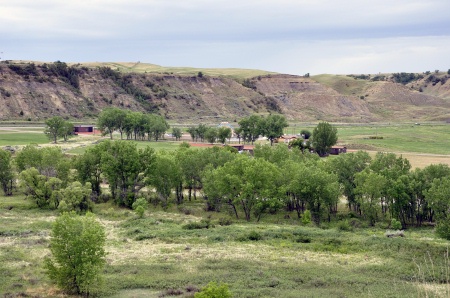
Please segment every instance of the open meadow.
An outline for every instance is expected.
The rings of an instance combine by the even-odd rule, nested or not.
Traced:
[[[450,295],[449,276],[448,242],[435,237],[431,228],[411,229],[405,232],[405,237],[389,238],[385,236],[386,226],[368,227],[353,218],[354,226],[345,228],[334,223],[323,225],[319,228],[302,224],[292,215],[291,219],[286,219],[281,215],[269,215],[258,223],[233,220],[228,213],[205,213],[202,201],[193,201],[179,209],[173,206],[167,212],[152,206],[140,220],[133,212],[107,204],[96,205],[94,212],[106,229],[107,264],[103,273],[104,283],[98,294],[103,296],[124,297],[191,297],[193,291],[204,286],[210,281],[227,282],[234,297],[444,297]],[[0,197],[0,271],[0,292],[7,297],[47,297],[64,296],[50,282],[43,269],[43,258],[49,254],[48,246],[51,223],[59,214],[55,211],[40,210],[21,196],[9,197]],[[197,229],[186,229],[188,223],[197,222],[206,218],[210,223],[209,228]],[[344,212],[338,216],[350,216]]]
[[[176,204],[173,200],[165,209],[152,199],[142,218],[133,210],[118,206],[111,201],[98,203],[93,206],[93,212],[106,231],[106,265],[102,273],[103,283],[93,294],[104,297],[194,297],[194,293],[213,281],[226,283],[234,297],[450,297],[450,276],[449,241],[437,237],[432,224],[425,224],[419,228],[410,226],[397,237],[386,237],[391,228],[390,218],[380,219],[373,227],[356,213],[348,210],[346,200],[341,198],[337,206],[337,212],[318,226],[300,220],[295,212],[280,208],[277,212],[267,212],[258,220],[246,221],[241,211],[237,220],[230,206],[225,206],[219,211],[206,211],[201,190],[196,198],[189,201],[186,195],[183,204]],[[44,258],[50,255],[49,245],[52,223],[60,214],[59,210],[42,209],[16,189],[13,196],[0,195],[0,293],[5,297],[68,297],[51,282],[44,269]],[[365,149],[374,157],[376,151],[393,152],[409,160],[413,167],[423,168],[431,164],[450,164],[450,124],[415,124],[374,125],[337,125],[340,145],[347,145],[351,150]],[[44,146],[53,146],[43,132],[43,128],[31,127],[0,127],[0,147],[11,146],[17,149],[32,142]],[[98,135],[78,135],[68,141],[58,143],[69,155],[80,155],[104,138]],[[138,149],[149,145],[157,151],[173,151],[179,147],[180,142],[168,141],[149,142],[136,141]],[[287,129],[298,134],[300,124]],[[314,130],[312,126],[305,125],[306,129]],[[119,139],[121,135],[115,134],[114,138]]]

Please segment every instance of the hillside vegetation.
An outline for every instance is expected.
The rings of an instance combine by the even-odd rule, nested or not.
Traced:
[[[232,121],[253,114],[283,113],[290,121],[301,122],[324,120],[340,122],[441,121],[450,121],[450,82],[446,73],[408,74],[363,75],[353,76],[323,75],[311,77],[277,74],[259,70],[233,69],[206,69],[183,67],[166,67],[142,63],[101,63],[67,64],[63,62],[46,63],[15,61],[1,61],[0,66],[0,104],[5,108],[0,111],[0,120],[38,121],[58,114],[69,119],[94,119],[103,108],[114,106],[135,111],[156,112],[168,119],[189,123],[226,121]]]

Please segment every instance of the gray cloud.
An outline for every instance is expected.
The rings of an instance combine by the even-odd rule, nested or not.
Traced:
[[[399,0],[395,1],[341,0],[249,0],[245,1],[203,0],[85,0],[71,1],[49,0],[0,1],[0,51],[4,52],[2,59],[44,60],[49,61],[139,61],[165,65],[203,67],[235,67],[263,69],[297,74],[326,72],[330,73],[406,71],[416,71],[439,67],[449,67],[450,60],[445,53],[449,52],[450,22],[447,15],[450,10],[450,2],[446,0]]]

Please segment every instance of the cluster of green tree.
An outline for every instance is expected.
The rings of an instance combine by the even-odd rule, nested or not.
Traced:
[[[81,68],[74,66],[69,66],[63,62],[58,61],[49,64],[45,63],[37,66],[33,63],[21,64],[9,64],[8,67],[13,71],[28,80],[32,76],[36,78],[39,82],[43,82],[47,79],[39,75],[38,67],[44,73],[48,76],[54,76],[58,78],[72,87],[79,90],[79,77],[82,72],[87,70],[87,68]]]
[[[48,136],[51,141],[52,139],[54,143],[57,143],[58,138],[63,138],[65,142],[66,141],[67,141],[69,137],[73,135],[74,131],[74,125],[72,122],[66,121],[61,117],[60,116],[57,116],[50,118],[45,121],[46,127],[44,131],[44,133]]]
[[[361,74],[359,75],[348,75],[346,76],[351,77],[355,79],[356,81],[356,79],[369,80],[371,79],[371,75],[370,74],[366,75],[365,74]]]
[[[191,137],[193,142],[199,140],[203,142],[205,140],[210,143],[215,143],[218,139],[220,143],[225,144],[226,140],[232,138],[232,130],[228,127],[220,126],[222,127],[209,127],[204,124],[200,124],[196,127],[192,126],[187,130]]]
[[[27,146],[12,158],[9,151],[0,150],[0,181],[5,195],[14,194],[16,180],[21,191],[40,208],[58,209],[64,214],[55,221],[50,242],[52,257],[46,260],[47,273],[68,293],[87,294],[95,288],[104,260],[104,230],[91,216],[79,217],[74,214],[88,212],[96,201],[114,200],[116,204],[142,212],[147,203],[160,204],[165,207],[172,203],[180,205],[186,200],[197,199],[197,191],[201,192],[207,210],[218,212],[231,212],[237,218],[243,217],[247,220],[281,212],[293,213],[306,224],[311,218],[316,224],[337,217],[337,204],[343,194],[347,199],[348,207],[354,216],[366,220],[371,226],[381,221],[399,222],[400,226],[420,226],[427,222],[437,222],[436,232],[442,237],[450,239],[450,168],[445,165],[431,165],[423,169],[412,170],[408,160],[390,153],[378,153],[373,159],[365,152],[349,153],[328,159],[281,144],[274,146],[257,145],[253,155],[237,154],[225,146],[203,149],[195,149],[183,144],[177,151],[155,153],[152,148],[138,149],[133,142],[108,140],[87,149],[85,153],[72,159],[65,157],[60,148]],[[102,190],[100,185],[103,181],[109,185],[109,191]]]
[[[107,108],[100,113],[97,124],[98,128],[105,134],[109,134],[111,139],[114,131],[119,131],[122,139],[124,132],[127,139],[143,140],[145,139],[149,140],[153,139],[157,141],[164,136],[164,134],[170,127],[166,120],[162,116],[155,114],[146,114],[139,112],[133,112],[116,108]]]
[[[261,136],[267,137],[267,138],[271,143],[273,145],[274,140],[278,138],[284,134],[283,129],[289,126],[285,117],[281,115],[271,114],[266,117],[262,117],[254,114],[248,117],[243,118],[238,122],[239,126],[235,131],[240,143],[241,138],[244,142],[253,143]]]
[[[319,224],[321,220],[329,220],[336,215],[338,200],[342,194],[347,198],[349,210],[372,225],[379,221],[396,220],[404,227],[413,225],[420,226],[427,222],[437,222],[438,232],[445,237],[450,238],[450,227],[448,213],[450,206],[450,168],[445,165],[433,165],[412,171],[408,160],[394,154],[378,153],[373,159],[365,152],[349,153],[330,159],[322,159],[317,155],[280,144],[276,146],[255,146],[254,157],[236,153],[225,146],[200,150],[184,145],[174,152],[154,152],[152,148],[137,149],[135,143],[124,141],[107,141],[87,149],[85,153],[71,160],[66,159],[59,148],[45,148],[39,149],[35,146],[28,146],[18,153],[13,162],[5,150],[0,156],[2,163],[0,178],[5,194],[11,194],[17,173],[20,189],[41,208],[57,208],[62,211],[74,210],[82,213],[91,209],[92,202],[112,200],[118,205],[131,208],[138,198],[143,197],[149,202],[167,207],[170,203],[183,204],[185,199],[184,190],[188,190],[188,199],[197,198],[197,191],[201,190],[207,209],[217,211],[228,210],[238,218],[242,215],[248,220],[284,210],[297,213],[300,219],[306,210],[311,214],[313,221]],[[103,194],[100,184],[104,180],[109,186],[109,192]]]
[[[426,78],[426,82],[430,83],[434,86],[438,83],[440,82],[441,84],[442,85],[446,83],[448,79],[448,76],[439,77],[432,74]]]
[[[423,75],[419,74],[411,73],[407,73],[401,72],[403,73],[396,73],[392,74],[392,75],[394,82],[403,84],[404,85],[405,85],[410,82],[424,78],[423,77]]]
[[[50,76],[55,76],[59,78],[76,89],[79,89],[80,85],[79,84],[79,79],[80,69],[74,66],[68,66],[65,62],[57,61],[50,64],[43,64],[41,67],[46,74]]]
[[[38,74],[36,66],[34,63],[30,63],[25,65],[13,64],[9,64],[8,67],[17,74],[21,76],[37,76]]]
[[[150,112],[158,110],[158,106],[151,101],[152,95],[141,88],[134,83],[132,75],[128,74],[122,74],[118,71],[113,70],[109,67],[99,67],[99,71],[101,76],[105,79],[111,79],[118,86],[124,90],[127,94],[131,95],[142,104],[145,109]],[[167,91],[161,88],[153,83],[148,81],[145,85],[151,89],[155,93],[158,98],[163,98],[167,96]]]

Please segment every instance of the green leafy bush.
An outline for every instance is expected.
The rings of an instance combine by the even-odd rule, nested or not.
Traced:
[[[308,210],[306,210],[303,214],[301,218],[302,223],[305,225],[307,225],[311,223],[311,212]]]
[[[448,220],[442,220],[438,222],[435,229],[436,234],[441,238],[448,240],[450,240],[450,221]]]
[[[146,199],[144,198],[138,198],[132,205],[132,207],[135,212],[138,216],[139,218],[143,218],[145,211],[147,208],[148,204]]]
[[[339,221],[337,225],[338,230],[343,231],[351,231],[353,230],[353,226],[350,224],[348,220],[341,220],[343,221]]]
[[[211,282],[199,292],[195,293],[194,297],[197,298],[231,298],[232,296],[231,292],[230,292],[227,284],[225,283],[221,283],[217,284],[216,282]]]
[[[401,222],[394,218],[391,221],[391,228],[396,230],[400,230],[402,229],[402,225]]]

